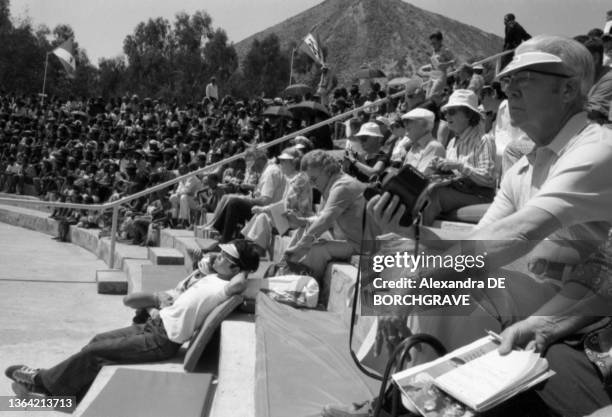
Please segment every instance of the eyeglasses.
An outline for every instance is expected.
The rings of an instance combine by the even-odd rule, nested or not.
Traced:
[[[447,109],[444,113],[445,116],[452,116],[456,115],[459,111],[460,110],[453,108]]]
[[[573,75],[569,75],[561,74],[545,71],[538,70],[534,70],[530,69],[530,70],[520,72],[503,77],[500,80],[501,87],[503,90],[507,90],[511,84],[515,85],[518,89],[525,89],[529,83],[533,78],[532,74],[539,74],[551,76],[568,79],[573,77]]]

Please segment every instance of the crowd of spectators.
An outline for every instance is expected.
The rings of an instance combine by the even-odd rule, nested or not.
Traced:
[[[173,189],[131,202],[124,212],[122,232],[135,243],[144,243],[148,226],[156,222],[176,227],[190,227],[200,221],[224,244],[242,236],[257,244],[260,256],[269,252],[273,234],[279,232],[278,212],[286,218],[290,242],[283,255],[283,272],[307,273],[320,281],[330,260],[345,260],[364,251],[364,243],[387,231],[414,238],[414,230],[399,221],[405,211],[396,195],[377,195],[367,203],[364,190],[408,165],[435,184],[420,218],[425,226],[461,207],[488,204],[471,240],[504,239],[505,243],[493,248],[488,260],[498,268],[527,253],[512,243],[528,237],[536,243],[553,234],[561,239],[604,240],[612,221],[600,201],[608,202],[611,187],[603,181],[604,163],[612,159],[612,152],[603,140],[612,137],[608,126],[612,92],[612,73],[605,63],[610,51],[610,34],[591,32],[574,40],[542,36],[531,39],[509,14],[505,24],[522,30],[516,55],[496,80],[484,78],[481,66],[457,62],[438,31],[431,35],[432,52],[429,79],[413,78],[404,84],[405,94],[382,105],[374,102],[392,92],[374,82],[363,95],[357,85],[328,92],[326,82],[319,86],[325,97],[306,97],[328,105],[328,116],[360,107],[343,125],[345,140],[334,144],[342,150],[340,159],[331,152],[332,128],[320,128],[309,137],[299,136],[281,148],[263,152],[255,146],[325,118],[321,113],[313,113],[309,120],[266,116],[267,105],[286,105],[283,101],[216,99],[217,87],[212,81],[209,95],[199,104],[179,106],[134,96],[116,101],[93,100],[41,103],[33,98],[2,97],[0,108],[0,138],[3,176],[0,184],[9,192],[21,192],[30,180],[37,194],[44,199],[90,203],[112,201],[246,150],[245,159],[223,167],[205,177],[192,176],[178,183]],[[557,299],[568,287],[565,282],[557,287],[525,280],[513,276],[517,290],[539,294],[525,321],[499,323],[506,348],[524,344],[526,336],[541,331],[530,313],[562,314]],[[451,349],[459,347],[475,334],[464,330],[458,337],[451,329],[467,329],[459,322],[466,317],[425,318],[411,328],[437,333]],[[585,378],[592,387],[592,375],[577,370],[582,360],[563,347],[552,349],[551,366],[559,359],[577,362],[568,378]],[[97,225],[105,222],[68,209],[52,213],[66,224]],[[542,398],[550,407],[563,410],[570,405],[544,390]],[[607,405],[603,395],[580,409]],[[572,323],[572,333],[592,322]],[[511,311],[500,313],[503,320],[517,315]],[[484,331],[478,323],[469,322],[474,331]],[[208,221],[193,214],[213,213]],[[578,259],[584,261],[587,250],[580,248]],[[563,259],[563,269],[572,262]]]

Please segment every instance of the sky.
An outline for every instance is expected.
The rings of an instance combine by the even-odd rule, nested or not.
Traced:
[[[138,23],[161,16],[173,22],[175,13],[182,11],[191,14],[197,10],[204,10],[213,18],[213,27],[225,29],[231,42],[236,42],[318,4],[320,0],[104,0],[10,0],[12,18],[16,20],[28,15],[34,25],[45,24],[51,29],[61,23],[70,25],[81,48],[86,50],[91,62],[96,65],[100,57],[113,57],[122,54],[123,39],[132,32]],[[496,34],[503,36],[503,15],[511,11],[530,34],[544,33],[572,36],[584,33],[595,27],[604,27],[606,10],[612,10],[612,5],[606,0],[409,0],[413,5],[432,11]]]

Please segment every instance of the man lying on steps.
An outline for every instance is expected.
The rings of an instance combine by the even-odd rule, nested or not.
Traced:
[[[116,364],[153,362],[169,359],[176,354],[183,343],[190,339],[196,329],[202,325],[207,315],[216,307],[233,295],[242,293],[246,287],[247,272],[257,270],[260,261],[253,243],[243,240],[236,240],[222,246],[222,254],[216,258],[212,267],[215,272],[199,279],[179,294],[172,304],[153,313],[144,323],[96,335],[82,350],[49,369],[37,369],[22,365],[14,365],[7,368],[5,374],[14,381],[13,388],[18,395],[33,394],[60,396],[76,396],[78,401],[83,397],[103,366]]]

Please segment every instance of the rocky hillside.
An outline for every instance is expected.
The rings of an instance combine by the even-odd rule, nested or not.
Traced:
[[[263,31],[255,34],[235,44],[240,59],[246,55],[254,38],[261,39],[271,33],[276,33],[280,39],[283,48],[290,48],[290,44],[299,44],[305,35],[316,25],[316,31],[322,43],[328,50],[327,60],[341,81],[353,81],[355,72],[363,65],[367,64],[381,69],[392,76],[405,75],[410,72],[409,68],[416,68],[429,62],[428,57],[431,51],[428,37],[434,30],[441,30],[445,37],[445,42],[456,55],[460,63],[476,56],[485,57],[501,51],[503,40],[497,36],[438,14],[426,11],[401,0],[326,0],[318,5]]]

